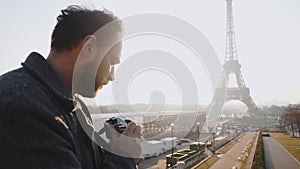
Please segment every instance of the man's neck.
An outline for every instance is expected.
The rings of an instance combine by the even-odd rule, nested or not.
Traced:
[[[71,92],[72,90],[72,81],[74,66],[76,59],[76,57],[73,52],[58,52],[54,50],[51,50],[51,51],[47,59],[47,60],[52,67],[57,73],[60,77],[66,86]]]

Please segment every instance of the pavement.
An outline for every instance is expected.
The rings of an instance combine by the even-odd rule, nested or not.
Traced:
[[[264,150],[265,160],[266,169],[300,169],[300,163],[289,153],[273,138],[271,137],[263,137]]]
[[[242,164],[242,160],[247,156],[252,156],[250,155],[254,152],[250,150],[251,154],[247,154],[247,149],[249,149],[252,141],[254,140],[252,139],[258,140],[256,139],[257,133],[255,132],[248,132],[241,138],[240,138],[238,142],[228,151],[224,154],[221,154],[217,156],[219,157],[218,161],[213,164],[210,168],[211,169],[225,169],[240,168]]]

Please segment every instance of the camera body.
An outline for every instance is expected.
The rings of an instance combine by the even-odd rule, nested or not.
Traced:
[[[129,122],[132,122],[129,120],[124,120],[118,117],[113,117],[109,118],[109,119],[105,121],[106,125],[104,125],[106,133],[106,137],[109,139],[111,139],[111,135],[110,130],[106,127],[110,126],[114,128],[118,133],[122,134],[125,130],[127,127]]]

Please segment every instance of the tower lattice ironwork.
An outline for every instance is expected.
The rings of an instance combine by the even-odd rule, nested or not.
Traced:
[[[216,89],[212,100],[208,108],[207,116],[207,121],[208,125],[215,124],[216,126],[219,119],[219,117],[223,111],[223,107],[226,102],[232,100],[238,100],[244,103],[248,108],[248,112],[251,114],[257,112],[258,109],[252,98],[251,99],[249,88],[245,84],[241,71],[241,65],[238,60],[237,46],[235,36],[233,15],[232,6],[232,0],[226,0],[227,4],[227,10],[226,41],[225,62],[223,66],[223,74],[221,78],[219,85]],[[235,75],[235,78],[237,86],[235,87],[229,87],[229,78],[231,74]]]

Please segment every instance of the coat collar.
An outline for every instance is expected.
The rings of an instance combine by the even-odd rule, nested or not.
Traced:
[[[38,53],[34,52],[32,52],[22,64],[23,67],[27,70],[37,79],[51,91],[56,97],[62,101],[67,102],[72,102],[73,104],[73,98],[72,94],[65,85],[62,80],[52,67],[43,56]]]

